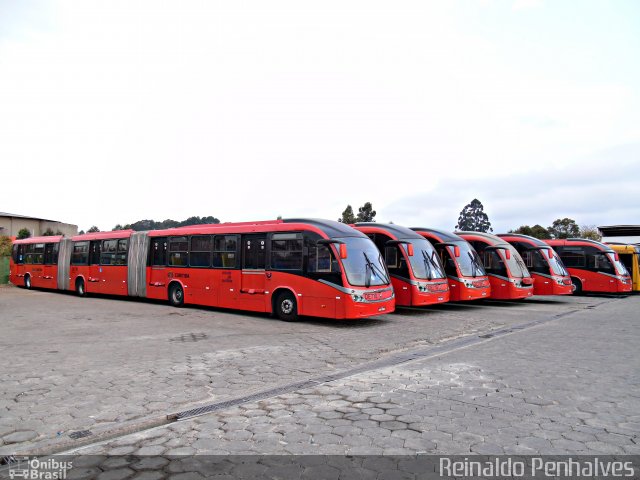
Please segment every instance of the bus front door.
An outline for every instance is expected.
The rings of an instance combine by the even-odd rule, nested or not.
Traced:
[[[265,269],[266,253],[266,234],[251,234],[242,236],[242,259],[241,286],[239,298],[243,308],[262,312],[267,311],[266,300],[269,297],[266,294],[266,273]]]

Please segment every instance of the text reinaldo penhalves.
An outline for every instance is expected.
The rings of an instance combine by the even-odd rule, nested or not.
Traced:
[[[453,460],[449,458],[440,458],[440,476],[455,477],[522,477],[526,475],[542,477],[634,477],[635,471],[632,462],[614,461],[604,461],[594,457],[587,460],[575,460],[571,458],[562,461],[548,460],[538,457],[531,457],[527,462],[506,458],[496,457],[490,460],[485,461],[469,460],[466,456],[463,460]]]

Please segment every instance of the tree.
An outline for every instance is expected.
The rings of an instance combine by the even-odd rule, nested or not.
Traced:
[[[602,237],[598,229],[595,225],[582,225],[580,228],[580,233],[578,237],[597,241],[602,241]]]
[[[88,229],[87,233],[93,233],[100,232],[100,229],[96,226],[94,225]]]
[[[542,239],[550,239],[551,236],[547,229],[538,224],[537,224],[532,227],[525,225],[518,228],[519,229],[511,230],[509,233],[519,234],[531,236],[535,238]]]
[[[552,237],[556,239],[563,239],[576,237],[580,237],[580,229],[575,220],[568,218],[562,219],[556,219],[551,226],[547,228]]]
[[[50,227],[46,229],[45,232],[42,233],[42,236],[52,236],[56,234],[54,232]]]
[[[12,246],[12,242],[10,237],[6,236],[0,236],[0,257],[4,256],[8,256],[11,255]]]
[[[30,231],[26,228],[23,228],[19,230],[17,235],[17,239],[25,239],[31,237],[31,235]]]
[[[358,213],[356,217],[356,222],[375,222],[376,211],[372,210],[372,205],[370,202],[366,202],[361,208],[360,206]]]
[[[455,227],[456,231],[492,232],[493,230],[487,214],[484,212],[484,208],[481,202],[477,199],[473,199],[470,203],[465,206],[461,212]]]
[[[351,205],[347,205],[346,209],[342,212],[342,216],[338,220],[339,222],[347,224],[352,224],[356,222],[356,218],[353,211]]]

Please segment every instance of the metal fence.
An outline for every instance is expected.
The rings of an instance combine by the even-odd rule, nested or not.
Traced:
[[[9,275],[9,258],[11,257],[5,256],[0,256],[0,284],[4,284],[8,283]]]

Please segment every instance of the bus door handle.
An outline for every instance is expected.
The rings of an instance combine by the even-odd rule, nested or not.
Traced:
[[[165,283],[161,282],[153,282],[148,284],[150,285],[148,286],[161,287],[165,286]]]
[[[100,280],[101,279],[90,277],[88,277],[88,281],[91,282],[99,282]]]

